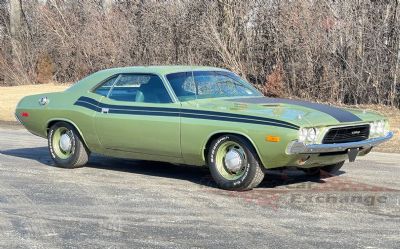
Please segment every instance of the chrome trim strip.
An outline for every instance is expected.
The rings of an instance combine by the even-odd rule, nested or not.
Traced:
[[[160,76],[162,80],[165,87],[166,87],[167,91],[169,94],[174,103],[180,103],[180,102],[168,80],[166,77],[166,75],[161,75],[163,76]]]
[[[302,142],[294,141],[289,144],[285,152],[290,155],[295,154],[312,154],[330,152],[344,151],[351,148],[369,148],[377,145],[387,141],[393,137],[394,134],[391,130],[388,134],[382,137],[373,138],[357,142],[342,143],[332,144],[305,144]]]

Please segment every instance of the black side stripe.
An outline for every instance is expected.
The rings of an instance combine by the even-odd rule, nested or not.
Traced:
[[[77,102],[82,101],[87,102],[93,104],[102,108],[110,108],[124,110],[131,110],[131,109],[147,111],[154,111],[158,110],[160,111],[179,112],[180,110],[181,109],[173,108],[164,108],[150,107],[138,106],[132,107],[134,106],[115,105],[111,105],[102,103],[90,98],[86,97],[80,97],[77,101]]]
[[[235,118],[210,116],[204,116],[192,114],[186,114],[184,113],[180,116],[188,118],[201,119],[213,120],[222,121],[236,122],[243,123],[247,123],[272,126],[287,128],[297,130],[299,129],[293,127],[275,123],[269,123],[264,121],[250,120],[239,119]]]
[[[164,112],[156,111],[152,112],[135,110],[125,110],[113,109],[109,109],[108,113],[119,114],[125,114],[138,115],[157,116],[174,116],[178,117],[180,113]],[[101,108],[92,104],[87,103],[83,102],[76,102],[75,105],[83,107],[99,112],[101,112]]]
[[[243,119],[250,119],[275,123],[281,124],[293,127],[293,128],[297,129],[300,127],[291,123],[279,120],[268,118],[254,116],[238,114],[218,112],[213,111],[197,110],[187,109],[169,108],[165,107],[161,108],[153,107],[128,106],[118,105],[119,106],[101,103],[93,99],[86,97],[82,97],[77,100],[80,101],[84,101],[93,104],[102,108],[116,109],[125,110],[141,110],[152,111],[171,112],[184,113],[200,115],[200,114],[205,115],[209,115],[227,117],[231,117]]]
[[[139,107],[110,105],[101,103],[86,97],[82,97],[76,101],[75,105],[93,110],[97,112],[101,112],[103,108],[108,108],[108,113],[121,114],[141,115],[154,116],[171,116],[201,119],[215,120],[235,122],[256,124],[274,126],[298,130],[300,128],[293,124],[287,122],[271,119],[253,116],[233,114],[218,112],[190,110],[190,109],[167,108],[147,107]]]
[[[81,106],[81,107],[85,107],[85,108],[93,110],[97,112],[101,112],[101,108],[93,104],[81,101],[80,102],[79,100],[75,102],[74,105]]]

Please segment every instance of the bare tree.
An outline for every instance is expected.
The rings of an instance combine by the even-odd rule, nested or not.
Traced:
[[[9,37],[10,45],[9,49],[11,58],[13,58],[11,62],[9,63],[14,66],[17,62],[15,61],[20,58],[21,52],[20,41],[22,29],[22,5],[21,0],[10,0],[9,23],[10,36]],[[11,84],[11,82],[15,79],[12,77],[4,77],[4,82],[5,80],[6,84]]]
[[[363,0],[357,1],[335,0],[300,0],[296,1],[278,0],[173,0],[79,0],[73,1],[51,0],[32,1],[10,0],[0,0],[0,24],[3,28],[0,50],[0,78],[10,78],[9,84],[18,84],[28,82],[43,82],[43,78],[64,82],[74,81],[92,72],[109,67],[137,65],[168,64],[198,64],[225,67],[240,74],[268,95],[306,98],[315,100],[354,104],[363,103],[375,103],[399,106],[400,48],[400,0]],[[11,49],[15,44],[17,49]]]
[[[21,0],[10,0],[10,31],[11,35],[13,38],[17,38],[22,29],[22,4]]]

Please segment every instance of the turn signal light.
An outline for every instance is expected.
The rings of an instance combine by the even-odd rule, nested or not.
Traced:
[[[280,138],[279,136],[275,136],[269,135],[265,137],[265,140],[271,142],[280,142]]]

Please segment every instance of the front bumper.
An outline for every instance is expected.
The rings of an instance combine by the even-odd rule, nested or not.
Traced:
[[[357,142],[342,143],[332,144],[305,144],[302,142],[295,141],[290,143],[287,148],[286,153],[290,155],[297,154],[307,154],[324,153],[335,152],[346,151],[350,149],[366,149],[371,148],[377,145],[387,141],[393,137],[393,132],[389,132],[384,136],[365,140]]]

